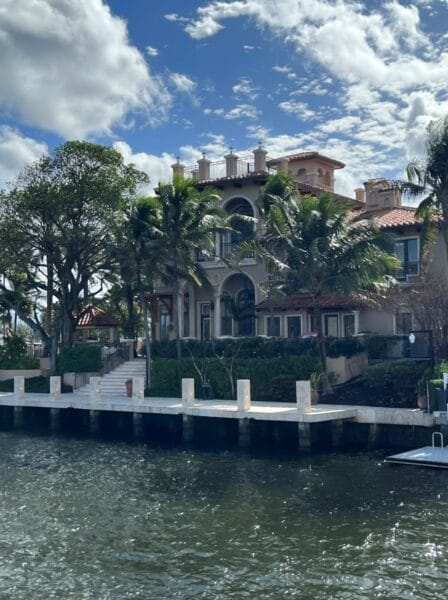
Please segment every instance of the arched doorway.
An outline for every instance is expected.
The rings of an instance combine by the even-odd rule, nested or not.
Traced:
[[[253,283],[246,275],[240,274],[233,274],[224,282],[221,297],[221,335],[231,335],[236,337],[245,336],[251,336],[255,335],[255,289]]]

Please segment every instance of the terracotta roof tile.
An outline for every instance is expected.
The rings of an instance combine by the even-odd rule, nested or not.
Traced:
[[[300,152],[289,155],[284,156],[277,158],[267,160],[267,165],[272,165],[280,163],[284,161],[290,162],[298,159],[315,158],[320,158],[326,161],[330,162],[336,166],[336,168],[342,168],[346,165],[340,161],[334,159],[321,154],[316,151],[306,151],[304,152]]]
[[[415,216],[416,208],[414,207],[401,207],[397,208],[390,208],[368,211],[363,211],[359,213],[354,217],[353,221],[356,222],[369,219],[373,219],[381,229],[385,229],[399,227],[414,226],[422,222]]]
[[[92,305],[88,305],[82,312],[78,320],[78,327],[92,328],[109,327],[117,327],[119,324],[117,320],[109,314],[100,308]]]

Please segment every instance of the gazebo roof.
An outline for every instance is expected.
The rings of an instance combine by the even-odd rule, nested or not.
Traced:
[[[119,322],[114,317],[99,307],[92,305],[87,305],[82,311],[78,320],[78,328],[104,328],[119,327]]]

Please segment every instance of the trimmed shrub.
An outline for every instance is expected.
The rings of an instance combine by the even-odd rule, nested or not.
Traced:
[[[30,393],[50,393],[50,379],[40,376],[39,377],[29,378],[25,379],[25,392]],[[0,381],[0,391],[12,392],[14,388],[14,379],[8,379],[10,380]],[[61,393],[70,393],[73,391],[72,387],[64,384],[61,384]]]
[[[250,379],[252,383],[252,400],[257,401],[278,401],[295,402],[295,380],[309,380],[313,373],[320,372],[319,362],[316,357],[308,356],[292,357],[235,359],[233,365],[233,378],[236,386],[236,379]],[[153,384],[148,393],[152,396],[171,397],[179,397],[181,392],[181,378],[195,378],[197,394],[200,395],[201,379],[191,358],[184,358],[179,361],[175,359],[162,359],[158,358],[153,361]],[[222,361],[218,358],[205,358],[196,360],[196,364],[211,386],[214,398],[231,399],[232,395],[230,380]]]
[[[366,385],[377,398],[379,407],[380,406],[415,407],[417,398],[417,384],[427,369],[427,365],[425,362],[405,361],[398,361],[396,362],[386,362],[371,366],[364,372],[364,378]]]
[[[187,358],[193,357],[202,358],[207,357],[216,359],[216,355],[227,357],[237,355],[238,359],[261,358],[277,358],[291,356],[318,356],[317,338],[294,339],[290,338],[267,338],[258,336],[251,337],[224,339],[218,339],[213,342],[208,341],[190,340],[182,340],[182,357]],[[350,357],[364,349],[363,345],[358,338],[331,338],[327,340],[327,353],[329,357],[336,357],[344,355]],[[177,358],[175,341],[154,341],[152,345],[152,358]]]
[[[80,373],[87,372],[95,372],[100,370],[102,365],[101,354],[101,348],[98,346],[78,346],[71,348],[62,348],[59,358],[59,372],[63,373],[70,372]]]

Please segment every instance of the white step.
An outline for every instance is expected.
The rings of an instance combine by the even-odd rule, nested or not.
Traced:
[[[124,396],[126,393],[126,381],[135,377],[145,377],[146,365],[144,360],[133,360],[121,364],[118,367],[101,378],[100,388],[102,393],[109,395],[115,395]],[[90,396],[90,383],[89,383],[77,389],[74,393],[79,396]]]

